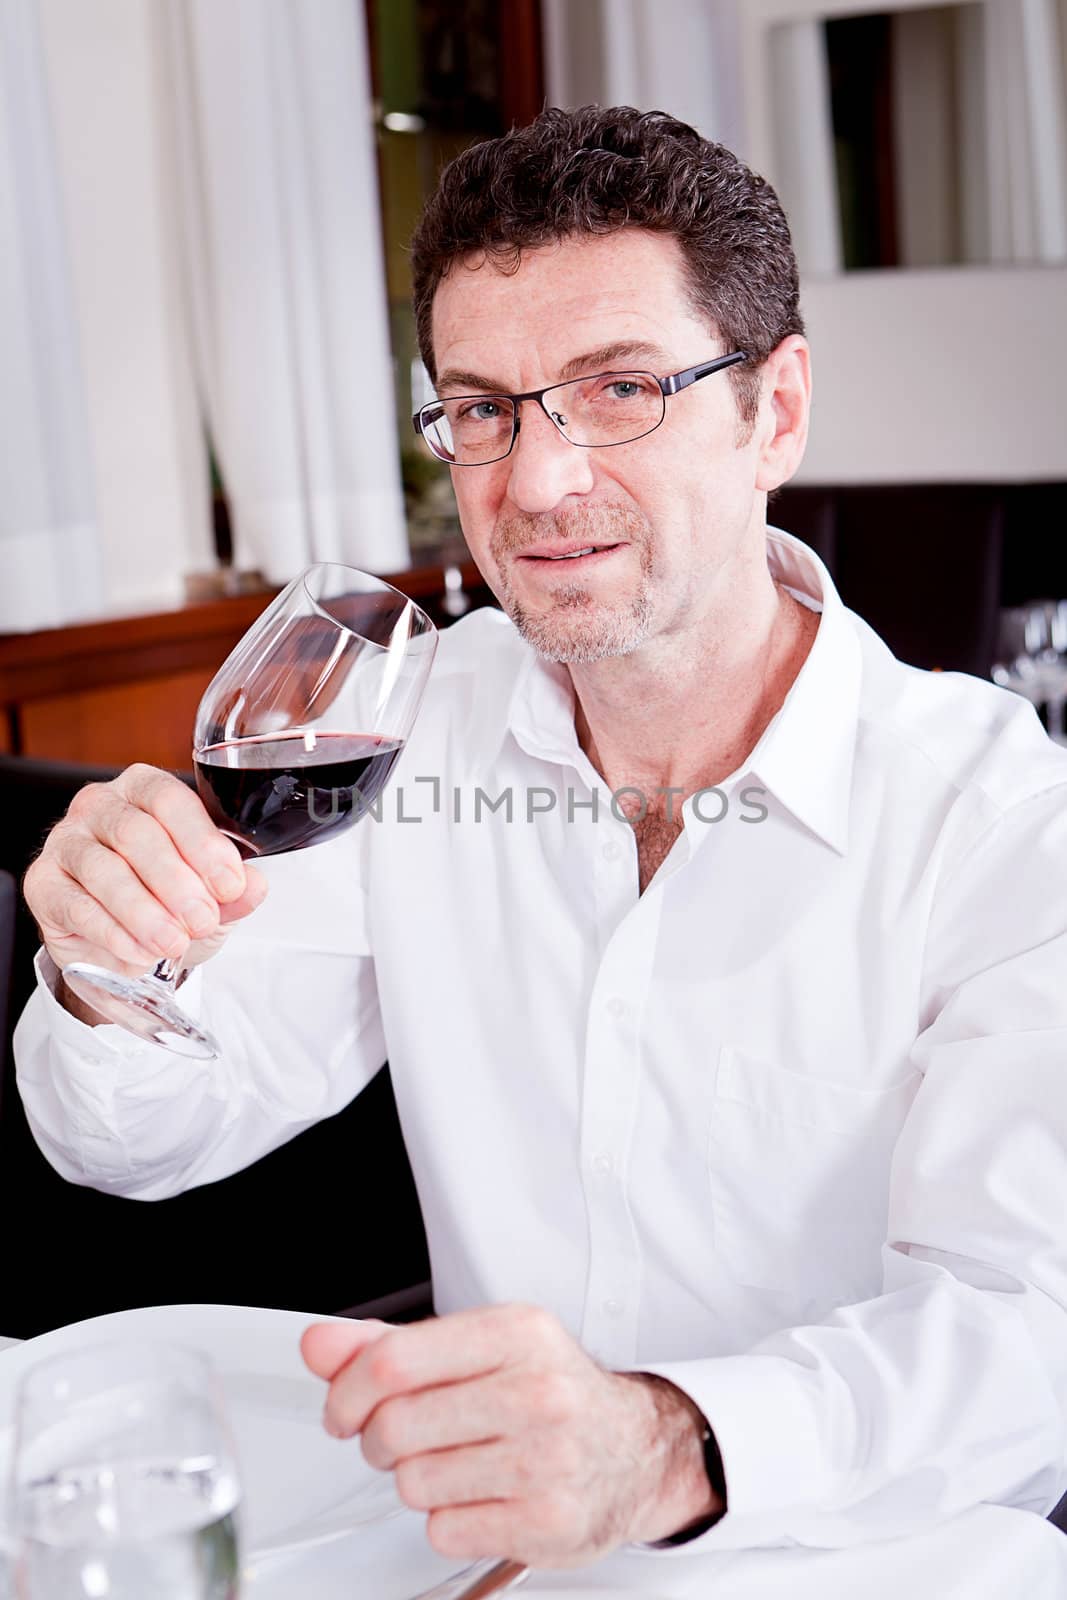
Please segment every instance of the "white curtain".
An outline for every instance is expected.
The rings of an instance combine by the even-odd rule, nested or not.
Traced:
[[[738,0],[580,0],[543,0],[547,100],[551,104],[573,108],[583,103],[628,104],[643,110],[662,110],[694,125],[703,135],[740,152],[743,135]]]
[[[169,75],[173,88],[187,276],[203,404],[232,510],[236,563],[284,582],[310,560],[337,559],[381,572],[407,565],[408,554],[396,430],[363,7],[354,0],[169,0]]]
[[[0,632],[52,626],[98,611],[102,595],[102,559],[95,519],[90,443],[75,316],[35,0],[0,0],[0,348],[3,352],[0,405]]]

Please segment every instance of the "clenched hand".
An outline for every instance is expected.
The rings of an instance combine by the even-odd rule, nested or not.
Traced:
[[[162,957],[180,957],[189,966],[213,953],[221,944],[226,925],[250,913],[266,897],[267,881],[242,860],[234,844],[215,827],[198,797],[170,773],[137,763],[110,782],[86,785],[74,798],[66,815],[51,831],[24,881],[25,898],[39,926],[42,940],[57,966],[83,960],[132,977],[154,967]]]
[[[337,1437],[360,1435],[363,1454],[372,1467],[394,1471],[398,1494],[409,1507],[428,1512],[428,1538],[438,1553],[459,1559],[508,1558],[543,1568],[580,1566],[624,1543],[664,1538],[720,1507],[710,1487],[703,1464],[701,1412],[680,1390],[656,1376],[607,1372],[589,1357],[551,1314],[534,1306],[508,1305],[461,1312],[401,1328],[376,1322],[314,1325],[306,1331],[300,1348],[310,1369],[329,1382],[324,1424]]]

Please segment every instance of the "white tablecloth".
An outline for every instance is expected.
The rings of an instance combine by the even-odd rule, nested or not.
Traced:
[[[533,1573],[518,1596],[552,1595],[552,1600],[607,1600],[607,1596],[642,1596],[644,1600],[816,1600],[994,1600],[1063,1600],[1067,1593],[1067,1536],[1036,1515],[995,1506],[982,1506],[928,1534],[847,1551],[797,1549],[731,1552],[716,1556],[652,1555],[624,1551],[577,1572]],[[351,1600],[372,1594],[375,1600],[407,1600],[447,1571],[426,1547],[422,1519],[414,1514],[365,1528],[333,1545],[285,1556],[250,1574],[243,1593],[253,1600]]]
[[[1067,1600],[1067,1536],[1039,1516],[999,1506],[981,1506],[925,1534],[849,1550],[780,1549],[726,1552],[720,1555],[650,1555],[626,1550],[587,1568],[569,1572],[532,1574],[520,1595],[551,1595],[554,1600],[607,1600],[607,1596],[642,1596],[644,1600],[839,1600],[1029,1600]],[[287,1553],[247,1571],[241,1594],[255,1600],[350,1600],[373,1594],[375,1600],[407,1600],[447,1574],[451,1568],[431,1551],[425,1539],[423,1518],[413,1513],[365,1526],[332,1543]],[[0,1337],[0,1348],[19,1342]]]

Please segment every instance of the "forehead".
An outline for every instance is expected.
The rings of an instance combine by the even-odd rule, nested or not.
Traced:
[[[641,339],[676,354],[682,363],[699,357],[698,340],[706,341],[713,330],[694,308],[687,290],[680,247],[675,239],[630,228],[608,236],[568,239],[525,252],[516,271],[508,273],[482,257],[458,264],[438,288],[433,307],[434,357],[439,374],[450,368],[489,372],[515,385],[543,374],[549,377],[577,353],[625,339]]]

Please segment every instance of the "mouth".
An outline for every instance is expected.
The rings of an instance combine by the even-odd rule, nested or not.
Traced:
[[[533,550],[524,552],[519,558],[522,563],[544,569],[552,565],[575,567],[579,565],[589,567],[602,561],[616,551],[626,547],[620,542],[599,544],[582,544],[572,543],[565,545],[537,547]]]

